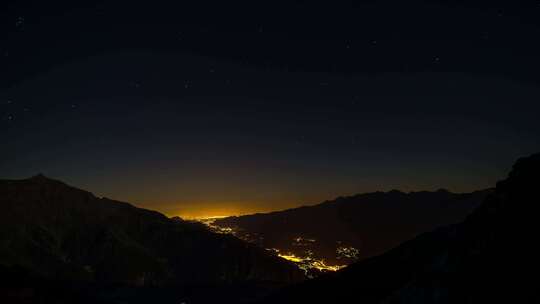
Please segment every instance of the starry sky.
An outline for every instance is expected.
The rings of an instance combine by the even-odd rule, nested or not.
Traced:
[[[502,177],[517,157],[540,151],[540,1],[419,1],[357,1],[346,3],[307,1],[241,1],[148,2],[144,4],[122,1],[2,1],[0,15],[0,178],[23,178],[41,173],[91,191],[97,195],[127,201],[172,215],[189,217],[238,214],[281,209],[368,191],[399,189],[406,191],[445,189],[461,192],[489,187]]]

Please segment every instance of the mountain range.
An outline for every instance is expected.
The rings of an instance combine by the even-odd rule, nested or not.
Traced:
[[[432,192],[426,191],[405,193],[397,190],[386,192],[375,192],[339,198],[319,204],[269,213],[230,217],[215,220],[212,224],[222,228],[229,227],[241,238],[255,243],[264,248],[273,248],[281,253],[303,257],[309,255],[316,259],[323,260],[329,264],[349,264],[355,261],[380,254],[411,238],[440,226],[456,223],[462,220],[477,207],[492,190],[490,189],[468,193],[453,193],[443,189]]]
[[[537,206],[540,201],[540,153],[517,160],[507,178],[497,183],[495,190],[464,221],[428,232],[408,241],[384,254],[358,262],[336,273],[327,275],[290,287],[267,299],[263,303],[434,303],[539,303],[540,299],[535,278],[540,269],[538,258],[540,251],[537,245]]]
[[[0,303],[259,303],[426,303],[539,303],[535,277],[540,270],[536,223],[537,217],[536,206],[540,200],[540,153],[517,160],[507,178],[497,183],[494,189],[465,194],[453,194],[446,191],[405,193],[396,191],[366,194],[268,215],[257,215],[252,218],[305,212],[314,207],[312,221],[337,236],[341,229],[319,220],[319,213],[356,224],[354,209],[371,205],[371,223],[367,211],[360,212],[367,222],[357,226],[372,227],[374,236],[387,236],[376,229],[390,225],[387,231],[397,230],[403,222],[419,223],[414,230],[406,230],[399,238],[411,238],[379,254],[376,249],[342,270],[322,274],[316,278],[307,280],[304,272],[293,264],[260,247],[230,235],[215,233],[203,224],[165,216],[157,212],[139,208],[127,203],[97,197],[90,193],[40,175],[24,180],[0,180]],[[451,220],[462,213],[461,205],[475,205],[483,196],[483,201],[461,221],[413,236],[418,231],[434,224],[420,216],[422,204],[442,208],[439,219]],[[306,233],[300,243],[319,243]],[[393,221],[380,218],[379,209],[385,211]],[[413,207],[404,207],[414,197]],[[364,203],[351,203],[360,198]],[[377,220],[386,222],[377,227]],[[371,231],[358,229],[366,234]]]
[[[237,286],[243,284],[267,284],[264,286],[278,286],[305,279],[304,275],[296,266],[261,249],[231,236],[213,233],[202,224],[185,221],[178,218],[171,219],[158,212],[137,208],[129,204],[95,196],[89,192],[74,188],[61,182],[40,175],[24,180],[0,180],[0,269],[13,286],[15,301],[21,290],[31,292],[30,303],[48,295],[48,290],[38,291],[39,287],[28,285],[22,279],[20,287],[11,280],[15,277],[31,278],[35,282],[68,282],[81,285],[122,286],[129,288],[176,288],[180,286]]]

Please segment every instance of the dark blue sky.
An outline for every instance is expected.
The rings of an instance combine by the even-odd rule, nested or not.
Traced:
[[[266,7],[250,6],[141,6],[118,3],[75,7],[71,4],[46,5],[21,2],[7,5],[3,15],[0,102],[2,148],[0,152],[1,178],[23,178],[40,172],[103,195],[176,215],[214,215],[273,210],[360,192],[391,189],[416,190],[446,188],[456,191],[468,191],[492,186],[518,157],[540,150],[540,127],[536,120],[540,109],[538,19],[540,6],[508,5],[475,1],[468,4],[444,1],[436,3],[376,4],[369,1],[359,5],[330,7],[316,3],[274,4]]]

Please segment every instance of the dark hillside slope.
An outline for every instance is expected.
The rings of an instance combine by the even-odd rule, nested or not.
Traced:
[[[380,254],[411,238],[440,226],[456,223],[462,220],[477,207],[491,190],[478,191],[470,193],[457,194],[442,190],[431,192],[426,191],[405,193],[395,190],[388,192],[377,192],[345,197],[315,205],[264,214],[260,214],[232,217],[216,220],[213,224],[224,227],[233,227],[240,232],[258,236],[256,240],[263,248],[275,248],[301,256],[305,250],[311,250],[317,256],[333,264],[347,264],[353,261],[337,254],[338,248],[355,247],[358,251],[357,258],[361,259]],[[298,237],[315,241],[309,242],[296,242]]]
[[[498,183],[495,190],[464,222],[427,233],[407,242],[385,254],[359,262],[337,273],[289,288],[269,299],[264,303],[348,303],[352,302],[366,303],[538,303],[540,299],[535,278],[540,271],[539,250],[537,244],[537,206],[540,202],[540,153],[517,161],[507,179]]]
[[[60,280],[93,284],[120,284],[126,286],[182,286],[186,284],[232,284],[246,282],[269,282],[273,284],[282,284],[303,280],[303,274],[294,266],[252,245],[230,236],[212,233],[202,224],[170,219],[160,213],[135,207],[129,204],[96,197],[90,193],[40,175],[26,180],[0,180],[0,265],[7,269],[23,269],[28,275],[46,280]]]

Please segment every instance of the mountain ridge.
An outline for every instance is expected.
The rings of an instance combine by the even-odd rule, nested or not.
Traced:
[[[540,300],[534,278],[540,269],[540,264],[537,260],[540,252],[535,243],[536,235],[535,223],[537,215],[535,206],[540,200],[538,189],[540,181],[540,153],[518,159],[507,178],[498,182],[494,191],[468,216],[460,223],[439,228],[421,235],[404,243],[384,254],[358,262],[336,273],[323,276],[296,286],[288,287],[261,303],[297,303],[301,301],[313,303],[348,303],[352,300],[363,303],[445,303],[536,303]]]
[[[441,226],[460,221],[480,203],[493,189],[480,190],[468,193],[453,193],[443,189],[433,191],[419,191],[403,192],[398,190],[370,192],[328,200],[316,205],[298,207],[280,211],[215,219],[214,226],[233,228],[238,236],[246,235],[263,248],[274,248],[299,255],[309,250],[328,262],[335,264],[350,263],[357,259],[362,259],[379,254],[419,234]],[[337,250],[354,250],[356,259],[340,256]],[[312,240],[311,244],[295,242],[299,238]]]
[[[268,282],[272,284],[281,285],[303,280],[303,273],[290,263],[232,236],[213,233],[202,224],[169,218],[158,212],[136,207],[128,203],[97,197],[90,192],[70,186],[60,181],[38,175],[27,179],[17,180],[0,180],[0,267],[25,269],[29,274],[43,279],[131,286],[135,287],[170,286],[189,284],[233,284],[245,282]]]

